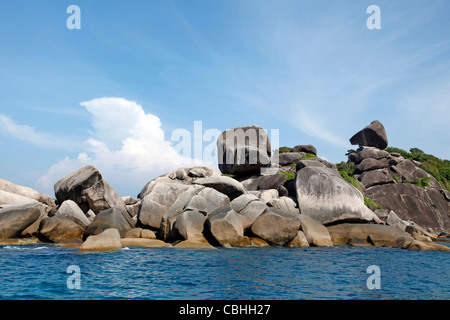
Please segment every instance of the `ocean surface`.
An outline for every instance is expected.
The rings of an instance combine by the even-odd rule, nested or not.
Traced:
[[[54,245],[35,244],[18,246],[0,246],[0,299],[152,299],[181,299],[218,300],[281,299],[285,300],[306,299],[450,299],[450,252],[414,251],[390,248],[337,246],[328,248],[321,247],[296,249],[278,248],[189,249],[185,248],[124,248],[117,252],[80,253],[75,249],[67,249]],[[368,273],[368,267],[374,265],[379,267],[379,273]],[[379,283],[379,289],[369,289],[367,283]],[[73,273],[74,268],[80,272]]]

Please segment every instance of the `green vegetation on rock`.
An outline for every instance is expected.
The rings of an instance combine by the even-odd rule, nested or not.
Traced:
[[[288,147],[284,146],[282,147],[278,148],[280,149],[275,149],[273,152],[274,155],[283,153],[292,152],[293,148]]]
[[[361,192],[364,198],[364,204],[369,208],[373,207],[374,205],[377,209],[381,209],[381,206],[376,202],[370,199],[365,196],[363,191],[358,183],[352,176],[354,173],[356,169],[356,165],[354,163],[350,162],[348,163],[342,162],[337,164],[337,169],[340,174],[342,178],[351,184],[357,189]]]
[[[415,160],[421,162],[419,167],[424,170],[438,180],[441,184],[446,190],[450,191],[450,161],[440,159],[432,155],[424,153],[423,151],[417,148],[411,148],[409,152],[399,148],[393,147],[389,147],[385,149],[388,153],[397,152],[406,159]],[[428,184],[428,180],[419,182],[421,184]]]
[[[289,181],[295,179],[296,174],[292,172],[286,171],[279,171],[276,173],[280,173],[285,175],[286,177],[286,181]]]
[[[310,153],[306,153],[303,157],[302,155],[302,160],[308,160],[312,159],[317,158],[317,155]]]

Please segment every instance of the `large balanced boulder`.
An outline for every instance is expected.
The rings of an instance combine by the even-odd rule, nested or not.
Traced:
[[[375,120],[369,125],[364,128],[355,134],[350,140],[351,144],[354,145],[375,147],[379,149],[384,149],[388,146],[388,141],[385,129],[383,125],[377,120]]]
[[[11,205],[7,207],[0,210],[0,239],[5,239],[12,238],[20,236],[22,232],[35,223],[38,219],[42,217],[42,213],[45,212],[44,205],[38,202],[33,203],[28,203],[15,205]]]
[[[252,233],[271,244],[278,245],[284,245],[294,238],[296,236],[300,226],[300,222],[298,219],[298,215],[292,215],[277,209],[269,207],[257,218],[250,228]]]
[[[363,196],[359,190],[343,179],[336,170],[324,167],[309,166],[302,169],[297,172],[295,183],[297,195],[297,199],[301,214],[309,216],[323,225],[335,222],[348,220],[357,221],[372,221],[374,213],[365,206]]]
[[[96,214],[100,213],[103,210],[116,207],[126,210],[125,204],[123,200],[116,192],[103,178],[98,169],[92,166],[86,166],[70,173],[56,183],[54,187],[57,200],[59,204],[63,203],[66,200],[72,200],[86,213],[90,209]]]
[[[135,226],[131,219],[127,211],[119,208],[114,207],[109,209],[104,210],[97,214],[94,220],[86,229],[83,236],[84,239],[92,235],[96,235],[102,232],[107,229],[113,228],[117,229],[122,237],[130,230]]]
[[[111,229],[107,229],[96,235],[90,235],[85,241],[79,248],[80,251],[102,251],[119,250],[122,248],[121,237],[118,230],[114,228],[109,228]]]
[[[270,166],[271,152],[271,145],[266,131],[262,128],[258,126],[246,126],[225,130],[218,138],[217,142],[218,158],[218,162],[220,171],[225,174],[241,174],[260,173],[260,168]]]

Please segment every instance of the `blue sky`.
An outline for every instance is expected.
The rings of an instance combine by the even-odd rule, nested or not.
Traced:
[[[96,165],[111,185],[122,195],[136,195],[147,181],[170,170],[186,159],[178,153],[171,135],[176,129],[194,130],[194,121],[202,121],[203,130],[212,128],[221,131],[238,126],[257,124],[268,130],[279,129],[280,145],[314,144],[320,155],[333,162],[346,161],[345,152],[352,147],[347,139],[376,118],[385,125],[390,145],[407,149],[416,147],[444,159],[450,159],[450,1],[288,1],[259,0],[107,1],[6,1],[0,0],[0,150],[0,178],[52,194],[53,184],[67,173],[87,164]],[[66,8],[73,3],[81,8],[81,30],[68,30]],[[373,3],[381,8],[381,30],[368,30],[366,8]]]

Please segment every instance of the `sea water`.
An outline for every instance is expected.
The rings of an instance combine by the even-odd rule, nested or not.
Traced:
[[[252,299],[408,299],[450,299],[450,252],[428,251],[412,251],[393,248],[336,246],[332,247],[314,247],[297,249],[275,248],[190,249],[186,248],[124,248],[118,251],[95,253],[81,253],[76,249],[67,249],[54,245],[37,244],[17,246],[0,246],[0,299],[167,299],[215,299],[247,300]],[[368,285],[373,279],[370,266],[379,266],[377,277],[379,288]],[[74,276],[78,282],[74,285]]]

